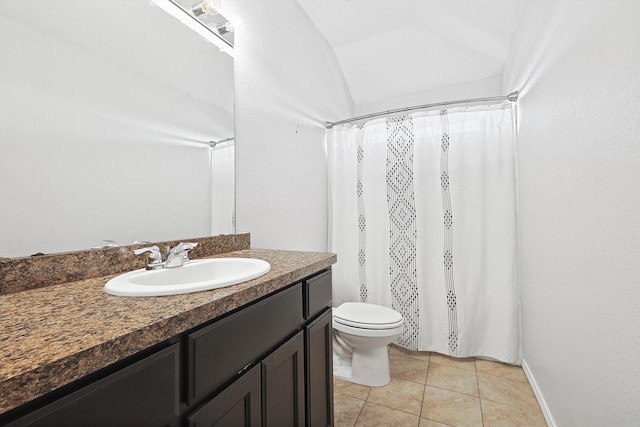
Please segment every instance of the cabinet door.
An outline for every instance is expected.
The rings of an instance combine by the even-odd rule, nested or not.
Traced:
[[[307,426],[312,427],[329,426],[333,425],[333,396],[332,335],[332,312],[330,308],[305,328],[305,361],[307,384]]]
[[[225,426],[234,427],[258,427],[262,425],[261,382],[261,366],[257,365],[217,396],[188,417],[188,427],[221,427]]]
[[[179,367],[180,359],[179,344],[173,345],[64,397],[8,425],[11,426],[63,426],[68,427],[77,426],[81,427],[92,426],[117,426],[160,427],[174,424],[179,414]]]
[[[264,426],[271,427],[304,426],[305,418],[304,361],[304,336],[302,330],[292,338],[268,356],[262,363],[263,387],[263,404]]]

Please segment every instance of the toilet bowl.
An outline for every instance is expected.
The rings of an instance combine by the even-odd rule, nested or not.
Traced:
[[[390,380],[388,354],[387,346],[396,340],[401,334],[403,327],[403,318],[401,314],[392,309],[373,304],[352,302],[348,302],[341,305],[333,310],[333,349],[334,377],[355,383],[370,386],[382,386],[388,384]]]

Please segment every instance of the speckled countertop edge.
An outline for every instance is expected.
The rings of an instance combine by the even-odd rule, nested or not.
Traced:
[[[103,292],[103,286],[113,275],[94,278],[0,296],[0,361],[0,414],[10,410],[62,386],[246,304],[295,282],[335,263],[336,255],[323,253],[249,249],[214,256],[252,257],[266,260],[272,265],[271,271],[262,277],[240,284],[220,289],[176,296],[133,298],[111,296]]]

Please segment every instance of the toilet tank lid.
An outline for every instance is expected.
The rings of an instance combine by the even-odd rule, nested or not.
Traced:
[[[376,324],[380,325],[393,324],[400,322],[403,319],[400,313],[392,309],[374,304],[354,302],[348,302],[342,304],[333,310],[333,316],[337,318],[359,323],[368,324]]]

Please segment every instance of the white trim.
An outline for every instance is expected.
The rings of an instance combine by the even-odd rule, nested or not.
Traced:
[[[549,427],[556,427],[556,424],[546,403],[534,377],[526,361],[527,360],[522,359],[522,368],[531,386],[535,396],[542,411],[544,417]]]

